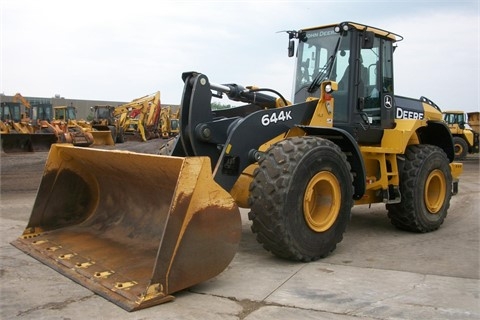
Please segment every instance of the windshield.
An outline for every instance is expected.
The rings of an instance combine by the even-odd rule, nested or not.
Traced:
[[[316,91],[320,82],[326,79],[337,81],[342,77],[348,64],[350,53],[342,47],[348,48],[349,36],[349,32],[345,37],[335,32],[333,27],[329,28],[306,31],[306,36],[304,41],[299,41],[298,48],[298,55],[296,71],[295,92],[296,94],[306,87],[311,94]],[[311,87],[312,83],[315,88]]]
[[[2,103],[0,110],[0,117],[2,121],[8,120],[12,120],[16,122],[19,122],[21,117],[20,112],[20,104],[18,103],[10,103],[6,102],[8,103]]]
[[[51,104],[39,104],[31,107],[31,116],[32,120],[36,121],[37,120],[46,120],[50,121],[52,118],[52,108]]]
[[[465,121],[464,116],[463,114],[451,113],[445,113],[444,116],[444,121],[450,124],[464,123]]]
[[[76,115],[75,110],[74,108],[68,108],[67,111],[67,119],[70,120],[74,120],[76,119]]]
[[[111,109],[108,107],[97,107],[96,112],[97,119],[107,119],[113,116],[111,114]]]

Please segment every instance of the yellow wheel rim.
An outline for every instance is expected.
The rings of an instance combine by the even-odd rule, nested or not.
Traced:
[[[459,144],[455,144],[454,148],[455,150],[455,156],[459,156],[463,153],[463,149],[461,145]]]
[[[303,206],[304,216],[308,226],[315,232],[323,232],[329,229],[337,219],[341,205],[341,190],[339,182],[335,176],[331,172],[323,171],[316,174],[310,181],[307,186],[303,202]]]
[[[428,211],[432,214],[436,214],[439,212],[445,201],[446,189],[447,188],[445,176],[441,170],[437,169],[431,172],[426,180],[424,197],[426,206]]]

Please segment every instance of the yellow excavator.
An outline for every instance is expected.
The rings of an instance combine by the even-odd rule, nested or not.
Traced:
[[[97,145],[113,145],[116,143],[123,143],[125,140],[125,135],[129,135],[139,134],[143,142],[159,136],[158,127],[161,106],[160,101],[160,93],[158,90],[156,93],[138,98],[130,102],[118,106],[102,105],[94,106],[92,109],[94,116],[91,123],[93,136]]]
[[[288,53],[297,60],[293,102],[288,101],[274,89],[234,84],[214,84],[204,73],[183,72],[184,87],[179,119],[181,128],[168,155],[154,155],[112,150],[101,150],[59,145],[52,147],[28,224],[22,235],[11,244],[35,258],[125,309],[131,311],[171,301],[174,293],[214,277],[227,267],[237,252],[242,229],[239,207],[250,208],[251,229],[264,248],[280,258],[305,262],[316,260],[329,255],[342,240],[354,205],[385,204],[386,213],[395,228],[422,233],[437,230],[446,218],[452,195],[457,193],[462,164],[454,162],[453,140],[439,109],[426,101],[394,95],[393,48],[403,37],[391,32],[359,23],[343,22],[287,32],[289,39]],[[231,109],[211,111],[212,98],[226,97],[245,104]]]
[[[119,106],[114,109],[114,117],[120,117],[120,125],[122,126],[125,133],[132,132],[133,134],[138,133],[140,136],[142,141],[146,141],[155,138],[159,138],[159,126],[161,107],[160,96],[159,90],[155,93],[138,98],[128,103]]]

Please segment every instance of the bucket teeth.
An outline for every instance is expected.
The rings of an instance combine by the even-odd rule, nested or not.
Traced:
[[[105,279],[107,278],[113,274],[114,274],[114,271],[102,271],[98,272],[95,272],[94,275],[96,278],[101,278]]]

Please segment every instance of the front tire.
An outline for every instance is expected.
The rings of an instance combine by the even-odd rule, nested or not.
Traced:
[[[446,217],[452,194],[452,178],[449,165],[449,161],[443,150],[436,146],[430,145],[412,145],[407,148],[405,155],[405,163],[403,168],[400,173],[400,189],[402,197],[401,203],[395,204],[387,204],[388,215],[393,225],[400,229],[416,232],[430,232],[438,229]]]
[[[259,162],[259,166],[254,173],[254,178],[250,188],[249,202],[251,210],[248,217],[252,222],[252,230],[257,236],[257,240],[267,250],[279,257],[296,261],[312,261],[327,256],[343,238],[343,234],[350,219],[350,215],[353,204],[353,179],[350,166],[345,155],[336,144],[328,140],[316,137],[296,137],[283,140],[270,147]]]
[[[116,138],[116,142],[119,143],[123,143],[125,142],[124,129],[121,127],[120,126],[118,136]]]
[[[467,143],[463,138],[459,137],[453,137],[454,148],[455,154],[455,160],[463,160],[466,158],[468,151],[468,147]]]
[[[116,142],[117,138],[116,140],[117,135],[117,131],[115,126],[108,126],[109,130],[110,130],[113,141]]]

